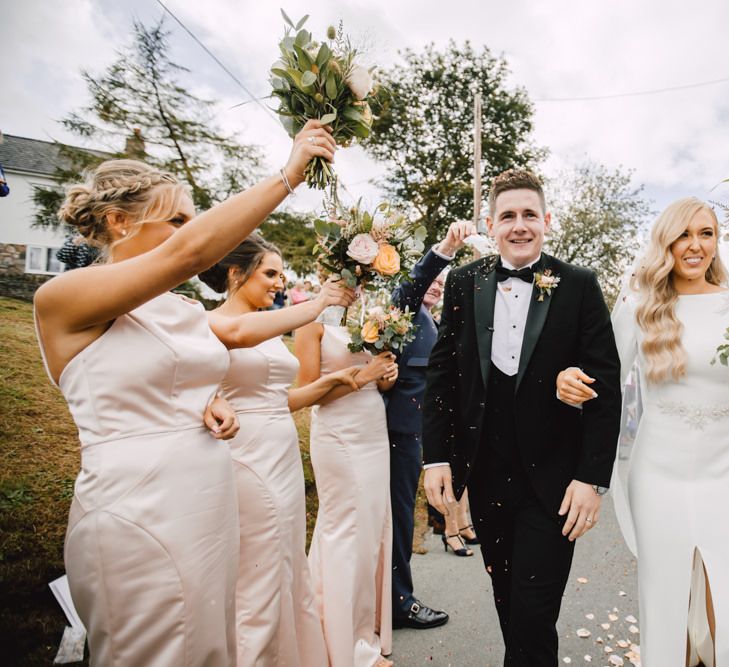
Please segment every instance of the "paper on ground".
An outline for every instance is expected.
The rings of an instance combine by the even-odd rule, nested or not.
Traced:
[[[86,630],[84,625],[77,613],[71,597],[67,576],[63,576],[49,583],[50,588],[71,625],[66,627],[56,656],[53,664],[65,664],[83,661],[84,655],[84,649],[86,637]]]
[[[49,586],[55,597],[65,614],[72,628],[85,630],[84,625],[77,613],[71,597],[67,576],[65,575],[49,583]]]

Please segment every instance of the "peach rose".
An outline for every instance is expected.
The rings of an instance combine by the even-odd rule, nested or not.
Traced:
[[[375,259],[372,264],[372,268],[379,273],[383,275],[394,275],[400,271],[400,257],[395,247],[389,244],[383,244],[379,246],[379,251]]]
[[[361,335],[363,340],[368,343],[373,344],[378,340],[379,336],[379,330],[376,322],[369,320],[364,324],[361,330]]]

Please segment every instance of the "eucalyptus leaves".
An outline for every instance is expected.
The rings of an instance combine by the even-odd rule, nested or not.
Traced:
[[[279,100],[278,114],[285,129],[291,137],[297,134],[308,120],[317,119],[332,128],[335,141],[341,146],[349,146],[354,138],[366,138],[371,132],[372,114],[368,101],[373,89],[371,72],[354,61],[357,53],[343,33],[341,25],[337,31],[331,26],[327,32],[327,41],[321,42],[315,41],[311,33],[303,28],[309,15],[295,23],[281,10],[286,26],[285,35],[278,45],[282,56],[271,66],[272,95]],[[318,157],[309,162],[305,173],[307,185],[324,190],[334,179],[333,169],[325,159]]]
[[[412,222],[402,213],[394,209],[387,203],[380,204],[372,212],[365,210],[360,201],[350,209],[336,208],[328,219],[318,219],[314,224],[317,240],[314,250],[318,262],[324,269],[340,275],[351,286],[362,285],[366,289],[377,289],[376,282],[407,279],[411,268],[422,255],[427,232],[424,226]]]

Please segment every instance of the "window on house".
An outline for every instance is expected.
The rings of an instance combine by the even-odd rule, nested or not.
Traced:
[[[26,273],[47,274],[57,274],[62,272],[64,268],[64,264],[57,259],[57,254],[60,248],[56,247],[34,246],[26,246]]]

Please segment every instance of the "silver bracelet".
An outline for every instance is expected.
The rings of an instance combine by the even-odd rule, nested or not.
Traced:
[[[281,168],[279,171],[280,176],[285,187],[287,191],[290,196],[294,196],[295,193],[290,184],[284,168]]]

